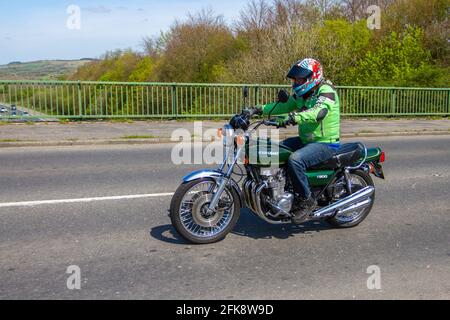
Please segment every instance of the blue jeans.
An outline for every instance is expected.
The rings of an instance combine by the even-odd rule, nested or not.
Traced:
[[[283,141],[282,144],[293,150],[297,150],[289,156],[288,165],[288,174],[291,179],[295,193],[304,200],[309,198],[311,194],[309,183],[306,174],[307,169],[317,165],[330,159],[334,156],[335,151],[325,143],[312,143],[304,145],[298,137],[294,137]]]

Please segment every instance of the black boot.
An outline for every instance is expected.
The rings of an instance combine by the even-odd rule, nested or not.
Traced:
[[[317,206],[317,202],[313,195],[311,195],[308,199],[304,200],[300,199],[301,198],[296,198],[296,202],[295,200],[292,211],[294,215],[292,219],[293,224],[299,224],[303,223],[306,219],[313,211],[316,207]]]

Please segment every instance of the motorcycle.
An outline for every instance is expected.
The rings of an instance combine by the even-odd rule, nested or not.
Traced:
[[[240,114],[235,116],[221,130],[225,148],[224,161],[217,170],[202,170],[191,173],[184,177],[172,199],[169,214],[173,226],[184,239],[195,244],[208,244],[222,240],[232,231],[238,220],[242,208],[247,208],[267,223],[280,225],[292,223],[292,217],[296,214],[292,210],[295,197],[291,181],[287,173],[287,164],[289,156],[295,151],[284,145],[267,138],[253,139],[253,135],[260,126],[277,126],[277,122],[273,119],[250,122],[255,113],[246,109]],[[311,191],[317,200],[316,210],[301,218],[303,222],[318,220],[324,220],[333,226],[339,228],[350,228],[358,225],[365,220],[374,205],[375,197],[375,187],[371,175],[384,179],[382,164],[385,160],[385,152],[380,148],[367,148],[362,142],[342,144],[331,159],[315,167],[309,168],[306,173],[310,184]],[[245,179],[241,185],[232,177],[236,174],[234,170],[243,154],[245,173]],[[278,93],[278,103],[287,101],[289,94],[283,90]],[[257,161],[248,161],[252,155]],[[268,164],[267,158],[275,159]],[[243,134],[237,135],[237,130]]]

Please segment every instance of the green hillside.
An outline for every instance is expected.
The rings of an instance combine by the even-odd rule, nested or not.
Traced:
[[[55,80],[64,78],[66,75],[71,74],[76,71],[76,69],[93,60],[90,59],[84,59],[80,60],[51,60],[28,62],[24,63],[18,62],[13,62],[7,65],[0,65],[0,80],[20,80],[24,79],[29,80]]]

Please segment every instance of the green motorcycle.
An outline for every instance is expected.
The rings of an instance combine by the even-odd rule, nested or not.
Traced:
[[[264,120],[250,123],[253,114],[247,110],[232,119],[221,131],[224,138],[225,151],[223,164],[216,170],[200,170],[185,176],[172,199],[169,213],[173,226],[182,237],[192,243],[201,244],[213,243],[221,240],[232,231],[238,220],[241,208],[248,208],[260,218],[271,224],[292,224],[294,196],[293,188],[286,168],[289,157],[294,151],[283,145],[266,138],[253,139],[253,135],[260,126],[278,126],[275,120]],[[381,163],[385,162],[385,154],[380,147],[368,149],[363,143],[348,143],[341,146],[332,159],[308,170],[307,174],[312,192],[317,200],[318,206],[311,214],[303,217],[304,222],[315,220],[325,220],[335,227],[348,228],[357,226],[367,217],[371,210],[375,199],[375,187],[370,174],[384,180],[384,175]],[[232,177],[236,174],[234,170],[242,157],[245,170],[245,179],[241,185]],[[280,91],[279,102],[285,100]]]

